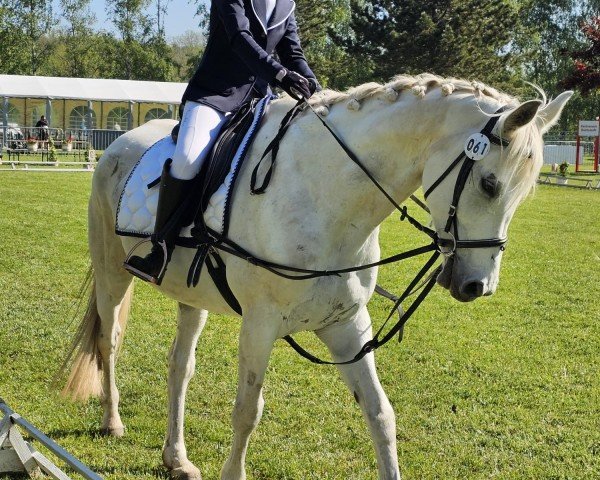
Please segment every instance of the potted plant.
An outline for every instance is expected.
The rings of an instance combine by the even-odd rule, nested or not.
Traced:
[[[68,152],[72,151],[73,141],[72,137],[70,136],[63,142],[62,146],[62,150]]]
[[[38,149],[38,140],[34,138],[30,137],[26,140],[27,147],[30,152],[36,152]]]
[[[557,184],[562,185],[566,185],[568,182],[567,176],[567,172],[569,167],[569,163],[565,161],[559,165],[558,170]]]
[[[54,139],[50,136],[48,140],[48,161],[55,166],[59,166],[58,165],[56,154],[56,149],[54,141]]]

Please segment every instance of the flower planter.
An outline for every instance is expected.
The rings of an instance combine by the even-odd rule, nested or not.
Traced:
[[[72,150],[72,143],[63,143],[62,146],[62,150],[67,152],[71,152]]]
[[[566,177],[558,176],[556,180],[557,185],[566,185],[568,184],[568,180]]]
[[[38,144],[37,142],[35,143],[28,143],[27,146],[28,151],[33,152],[37,152],[38,148]]]

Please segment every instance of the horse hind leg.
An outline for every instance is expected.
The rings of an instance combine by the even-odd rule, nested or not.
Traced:
[[[85,401],[91,396],[100,396],[104,411],[101,432],[115,436],[121,436],[125,431],[118,412],[119,395],[116,386],[114,369],[117,354],[121,344],[128,317],[133,289],[131,278],[123,278],[121,282],[114,282],[110,290],[95,278],[92,278],[88,306],[71,346],[70,351],[63,365],[62,371],[71,366],[71,371],[62,394],[77,400]],[[98,275],[90,271],[93,277]]]
[[[400,474],[397,456],[395,415],[392,407],[379,381],[375,368],[374,355],[370,353],[356,363],[337,366],[343,379],[359,404],[370,431],[377,458],[379,480],[400,480]],[[365,306],[356,316],[353,322],[342,324],[335,324],[316,332],[319,337],[327,346],[332,356],[335,361],[344,361],[350,358],[358,352],[365,342],[372,338],[371,321]]]
[[[101,433],[108,435],[119,437],[124,434],[124,427],[119,414],[119,393],[117,388],[115,371],[117,356],[121,346],[128,315],[133,284],[131,277],[125,276],[126,283],[118,281],[112,284],[110,289],[97,285],[97,293],[98,313],[101,320],[98,339],[98,348],[103,376],[101,403],[103,408],[103,416],[101,428]]]
[[[171,472],[171,478],[179,480],[201,480],[200,471],[188,460],[184,440],[184,422],[185,398],[188,385],[195,368],[195,355],[197,342],[206,322],[208,314],[206,310],[197,309],[180,303],[178,313],[177,334],[170,351],[169,358],[168,393],[168,419],[167,432],[162,454],[164,464]]]
[[[128,317],[133,288],[133,278],[121,267],[125,254],[120,239],[114,234],[114,217],[105,193],[109,190],[100,177],[95,176],[88,211],[88,239],[93,271],[94,286],[90,299],[88,311],[84,317],[81,329],[86,333],[75,338],[77,343],[71,351],[79,350],[75,362],[80,361],[88,364],[87,373],[95,369],[94,378],[95,385],[86,394],[100,393],[103,415],[101,431],[109,435],[120,436],[125,432],[118,410],[119,396],[115,376],[116,357],[121,344]],[[86,369],[80,369],[69,384],[77,384],[85,381],[82,377]]]

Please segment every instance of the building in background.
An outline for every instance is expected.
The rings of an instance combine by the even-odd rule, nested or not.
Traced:
[[[186,83],[138,81],[110,79],[65,78],[56,77],[0,75],[0,130],[14,127],[26,130],[31,127],[44,115],[51,129],[62,131],[65,136],[77,136],[82,131],[98,130],[127,131],[151,120],[163,118],[176,119],[178,108]],[[103,144],[95,148],[104,148]]]

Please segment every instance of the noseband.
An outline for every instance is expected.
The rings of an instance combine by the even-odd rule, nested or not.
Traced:
[[[435,240],[441,252],[448,256],[454,255],[457,248],[482,248],[499,247],[503,251],[508,240],[507,237],[471,240],[459,240],[457,213],[460,198],[472,169],[476,162],[485,157],[489,151],[490,143],[500,146],[508,146],[509,142],[494,134],[493,130],[499,120],[499,116],[493,116],[479,133],[469,137],[462,152],[426,191],[424,195],[425,200],[461,162],[463,162],[456,181],[446,223],[444,229],[444,233],[450,235],[450,238],[442,238],[438,236]],[[497,114],[503,112],[507,107],[502,107],[494,113]]]

